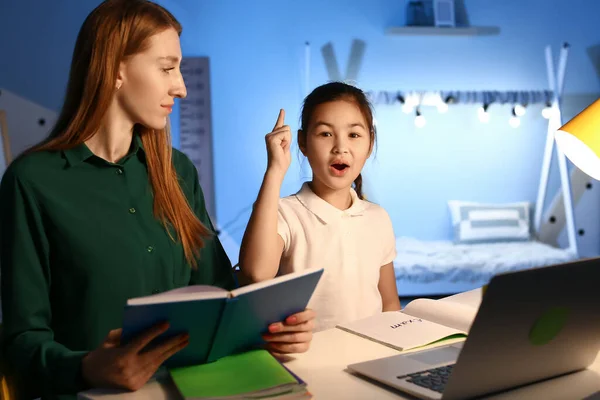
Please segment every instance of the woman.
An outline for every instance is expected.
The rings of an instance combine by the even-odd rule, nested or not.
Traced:
[[[114,387],[136,390],[146,383],[163,361],[187,345],[186,335],[146,346],[166,329],[167,325],[158,325],[126,345],[119,342],[123,306],[128,298],[152,294],[191,284],[208,284],[230,289],[234,284],[229,261],[208,217],[196,169],[186,156],[171,148],[167,125],[174,99],[187,96],[181,73],[180,24],[162,7],[144,0],[108,0],[89,14],[79,33],[74,51],[66,97],[60,116],[48,139],[16,160],[5,173],[0,190],[0,229],[3,324],[2,351],[8,373],[15,377],[22,397],[73,398],[78,391],[93,387]],[[269,327],[268,346],[271,351],[282,353],[306,351],[311,340],[314,312],[307,310]]]

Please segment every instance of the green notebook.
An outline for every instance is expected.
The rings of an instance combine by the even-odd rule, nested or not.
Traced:
[[[232,398],[252,395],[260,397],[260,395],[273,396],[294,392],[300,389],[305,390],[304,384],[299,384],[297,379],[291,374],[266,350],[255,350],[225,357],[211,363],[193,366],[170,369],[171,376],[176,386],[184,398]]]

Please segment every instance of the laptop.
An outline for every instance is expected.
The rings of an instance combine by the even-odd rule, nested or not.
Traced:
[[[482,301],[467,338],[464,342],[410,354],[405,354],[348,365],[350,371],[369,378],[422,399],[464,399],[489,394],[584,369],[594,361],[600,349],[600,257],[499,275],[492,278],[483,296]]]

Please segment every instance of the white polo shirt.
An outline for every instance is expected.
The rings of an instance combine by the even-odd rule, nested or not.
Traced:
[[[348,210],[340,210],[314,194],[306,182],[297,194],[280,199],[278,210],[278,233],[283,238],[285,245],[279,268],[279,275],[311,268],[324,268],[324,273],[307,307],[316,310],[316,330],[329,329],[340,323],[356,320],[373,315],[382,311],[382,301],[378,288],[381,267],[393,261],[396,256],[395,239],[391,221],[386,211],[378,205],[359,199],[355,191],[351,188],[352,204]]]

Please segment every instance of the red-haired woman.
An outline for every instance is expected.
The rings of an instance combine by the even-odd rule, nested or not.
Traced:
[[[208,217],[196,169],[187,157],[172,148],[167,123],[174,99],[186,97],[186,89],[179,69],[181,58],[180,25],[166,9],[146,0],[107,0],[92,11],[83,24],[75,46],[65,101],[57,122],[48,139],[15,160],[4,174],[0,190],[0,231],[3,322],[2,355],[8,371],[18,383],[19,397],[73,398],[78,391],[91,387],[116,387],[134,390],[144,385],[163,361],[187,345],[188,337],[179,336],[150,347],[146,346],[168,327],[158,325],[127,345],[119,343],[122,308],[128,298],[152,294],[191,284],[207,284],[233,288],[231,265]],[[312,336],[314,312],[307,310],[269,327],[268,346],[273,352],[284,353],[306,351]]]

